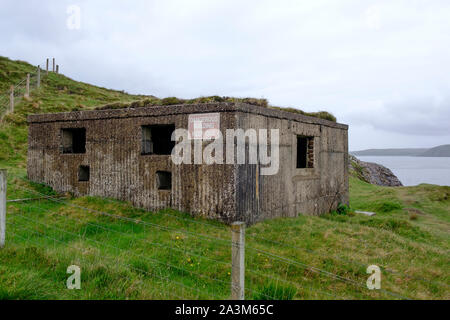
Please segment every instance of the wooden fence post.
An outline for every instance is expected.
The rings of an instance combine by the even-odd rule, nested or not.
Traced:
[[[59,65],[56,65],[56,74],[59,74]]]
[[[10,91],[10,112],[13,113],[14,111],[14,87],[12,84]]]
[[[26,80],[26,88],[25,97],[29,97],[30,93],[30,75],[28,72]]]
[[[40,70],[40,65],[38,65],[37,70],[37,86],[38,90],[40,87],[40,83],[41,77],[40,73],[41,69]]]
[[[53,62],[52,71],[55,72],[55,58],[53,58]]]
[[[48,75],[49,69],[49,60],[47,57],[46,62],[46,75]]]
[[[245,222],[235,222],[231,224],[232,238],[232,261],[231,284],[231,300],[245,300]]]
[[[4,169],[0,169],[0,248],[4,247],[5,243],[6,225],[6,202],[7,180],[7,171]]]

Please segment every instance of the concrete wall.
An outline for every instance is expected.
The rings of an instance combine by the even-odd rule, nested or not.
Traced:
[[[277,217],[295,217],[299,214],[319,215],[336,208],[339,202],[348,204],[348,131],[346,126],[323,123],[317,124],[300,122],[290,117],[277,117],[245,112],[238,112],[238,126],[244,128],[264,129],[269,128],[278,128],[280,133],[280,163],[278,175],[261,175],[261,165],[239,165],[237,171],[236,185],[237,197],[236,201],[237,209],[237,215],[248,222],[254,223],[265,219]],[[314,153],[313,168],[296,169],[297,141],[297,136],[304,136],[313,137]]]
[[[188,128],[188,114],[165,116],[73,121],[62,121],[31,123],[29,131],[28,176],[30,180],[47,184],[59,192],[71,192],[77,195],[88,195],[113,198],[130,201],[136,206],[152,210],[156,210],[169,207],[179,210],[226,221],[234,221],[235,207],[235,178],[233,165],[174,165],[168,155],[141,155],[141,126],[155,124],[174,124],[178,128]],[[62,128],[86,127],[86,154],[61,154],[60,149]],[[172,175],[172,190],[158,190],[156,184],[156,171],[170,171]],[[90,182],[78,182],[78,169],[80,165],[90,165]],[[229,127],[234,127],[235,115],[230,113],[221,113],[222,130]]]
[[[90,195],[130,201],[136,206],[155,211],[167,207],[228,222],[241,220],[252,223],[268,218],[284,216],[295,217],[298,213],[311,214],[321,214],[336,206],[338,202],[348,202],[348,163],[347,126],[290,113],[247,105],[226,103],[207,105],[173,106],[120,110],[93,111],[29,116],[28,176],[31,180],[48,184],[60,192],[72,192],[76,195]],[[141,126],[155,124],[175,124],[175,128],[187,128],[189,113],[219,112],[222,133],[228,128],[280,129],[280,168],[277,175],[263,176],[259,165],[187,165],[174,165],[168,155],[141,155]],[[86,154],[62,154],[60,149],[61,143],[61,129],[86,127]],[[314,136],[314,168],[296,169],[296,135]],[[156,171],[172,171],[172,190],[158,190],[156,186]],[[87,183],[78,181],[78,169],[80,165],[90,165],[90,179]]]

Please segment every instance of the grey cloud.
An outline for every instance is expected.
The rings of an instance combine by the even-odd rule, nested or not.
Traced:
[[[382,0],[377,2],[356,0],[342,1],[323,0],[307,1],[237,1],[175,0],[167,1],[49,1],[3,0],[0,15],[1,55],[38,64],[49,56],[55,56],[65,74],[75,79],[134,93],[187,97],[212,94],[266,97],[275,105],[301,107],[307,111],[330,110],[340,120],[358,128],[372,128],[387,137],[385,144],[413,144],[420,135],[422,144],[429,137],[429,146],[435,145],[437,137],[446,143],[450,135],[447,128],[449,118],[448,91],[450,87],[450,19],[450,2],[443,0],[438,1]],[[82,28],[76,32],[66,29],[67,5],[79,5],[82,11]],[[356,134],[350,136],[350,145],[366,147],[367,141],[377,141]]]
[[[350,115],[351,122],[368,124],[375,128],[387,131],[392,132],[410,135],[433,136],[450,136],[450,96],[441,97],[427,96],[416,97],[412,94],[409,98],[396,101],[388,101],[385,103],[381,102],[378,107],[373,107],[371,112],[355,112]]]

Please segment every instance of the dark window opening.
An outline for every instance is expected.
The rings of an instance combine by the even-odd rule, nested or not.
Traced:
[[[297,162],[296,167],[299,168],[313,168],[314,166],[314,141],[313,137],[309,137],[297,136]]]
[[[157,186],[158,190],[171,190],[172,186],[172,177],[171,172],[161,171],[157,171],[156,174]]]
[[[62,129],[62,153],[70,154],[71,153],[86,153],[86,128],[73,128],[71,129]]]
[[[170,155],[175,145],[175,142],[171,140],[172,133],[175,129],[175,125],[150,125],[148,126],[142,126],[142,154],[145,155],[153,154],[158,155]]]
[[[78,176],[78,180],[81,181],[89,181],[90,177],[90,167],[88,166],[81,166],[79,167]]]

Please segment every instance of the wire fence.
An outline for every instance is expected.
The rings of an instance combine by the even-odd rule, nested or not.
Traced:
[[[233,244],[230,229],[222,224],[185,217],[175,212],[164,210],[157,213],[147,213],[141,210],[124,209],[119,201],[107,199],[101,203],[61,198],[52,193],[45,192],[39,187],[19,176],[13,176],[14,196],[21,199],[8,199],[7,230],[7,242],[17,247],[37,247],[55,256],[69,255],[70,260],[88,268],[94,264],[106,265],[113,275],[121,270],[140,276],[143,280],[152,284],[151,298],[176,299],[230,299],[230,291],[234,285],[231,272],[233,264],[231,250]],[[384,284],[381,290],[369,290],[366,284],[367,276],[365,263],[324,254],[305,248],[272,240],[257,234],[247,233],[245,244],[245,299],[289,299],[409,299],[409,297],[387,289],[389,285]],[[310,256],[334,261],[329,267],[316,266],[306,262]],[[412,281],[430,281],[426,279],[414,278],[401,273],[391,274]],[[445,283],[432,282],[435,286],[448,287]]]
[[[39,88],[42,81],[48,73],[44,70],[40,70],[39,66],[35,73],[29,73],[29,80],[28,76],[15,84],[11,84],[11,89],[4,93],[0,95],[0,120],[2,120],[5,115],[10,112],[14,112],[14,106],[17,105],[25,96],[33,94],[34,90]]]

